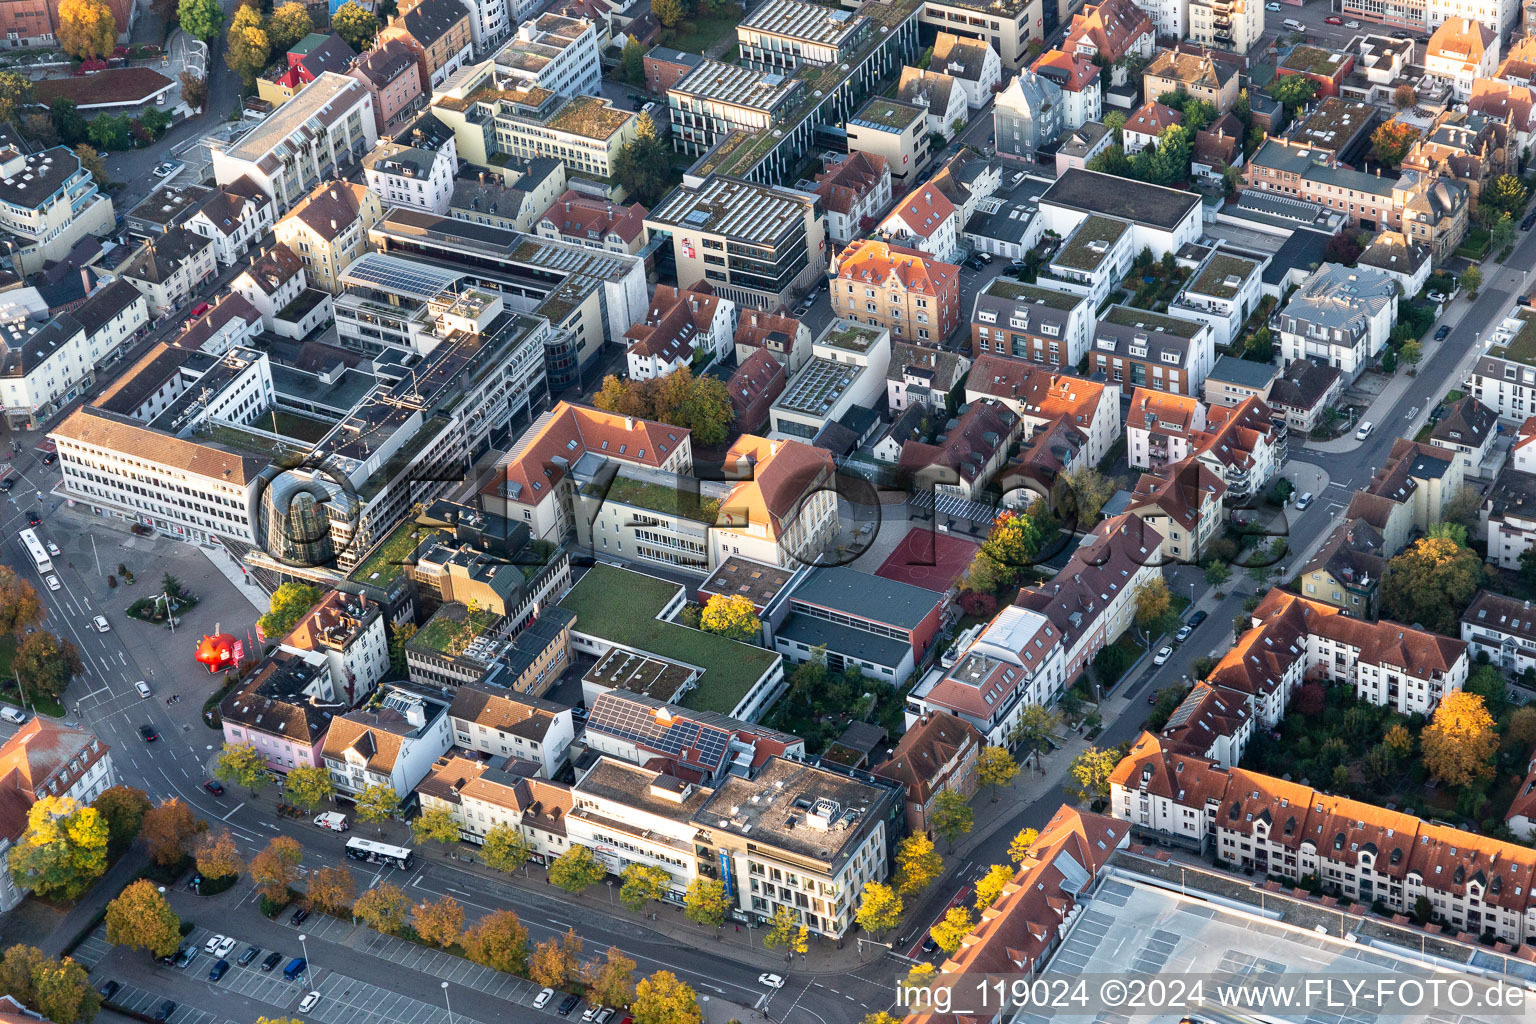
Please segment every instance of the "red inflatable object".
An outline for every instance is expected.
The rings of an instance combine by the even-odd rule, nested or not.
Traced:
[[[205,636],[199,644],[195,656],[196,660],[206,666],[211,674],[230,668],[239,663],[243,656],[243,642],[231,634],[219,633],[211,636]]]

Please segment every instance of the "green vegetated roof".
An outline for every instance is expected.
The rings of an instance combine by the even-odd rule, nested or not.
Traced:
[[[772,665],[776,655],[764,649],[654,618],[678,590],[679,585],[627,570],[597,563],[563,598],[559,605],[578,616],[573,628],[601,639],[704,669],[697,686],[681,703],[691,709],[730,714],[750,688]]]
[[[353,569],[350,578],[360,583],[370,583],[385,588],[404,571],[406,564],[425,535],[433,531],[408,518],[376,546],[367,558]]]
[[[1518,315],[1524,323],[1523,327],[1507,344],[1491,348],[1489,354],[1496,357],[1522,363],[1536,365],[1536,316],[1522,310]]]
[[[706,502],[701,501],[696,494],[691,495],[665,485],[628,477],[621,473],[613,477],[605,497],[606,501],[631,505],[668,515],[672,515],[713,525],[718,516],[718,508],[712,515]]]
[[[1015,281],[1004,277],[999,277],[994,279],[987,291],[989,295],[1014,301],[1032,303],[1043,302],[1046,306],[1068,312],[1084,300],[1081,296]]]
[[[452,605],[443,605],[433,616],[410,640],[410,646],[434,651],[446,655],[458,654],[470,642],[493,627],[500,616],[487,610],[479,609],[472,612],[461,612]],[[458,651],[450,650],[450,646],[455,637],[462,637],[463,642],[458,645]]]

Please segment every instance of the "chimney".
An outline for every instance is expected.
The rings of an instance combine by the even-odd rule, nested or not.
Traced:
[[[634,416],[625,416],[626,430],[634,430],[636,421]]]

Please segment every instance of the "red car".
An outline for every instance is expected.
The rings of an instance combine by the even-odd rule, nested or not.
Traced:
[[[1329,16],[1324,19],[1326,24],[1336,26],[1342,26],[1343,22],[1342,18],[1335,16]]]

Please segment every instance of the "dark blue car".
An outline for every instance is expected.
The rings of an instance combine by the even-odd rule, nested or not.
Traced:
[[[216,981],[222,978],[228,970],[230,966],[229,962],[224,959],[220,959],[214,964],[209,973],[208,978],[211,981]]]

